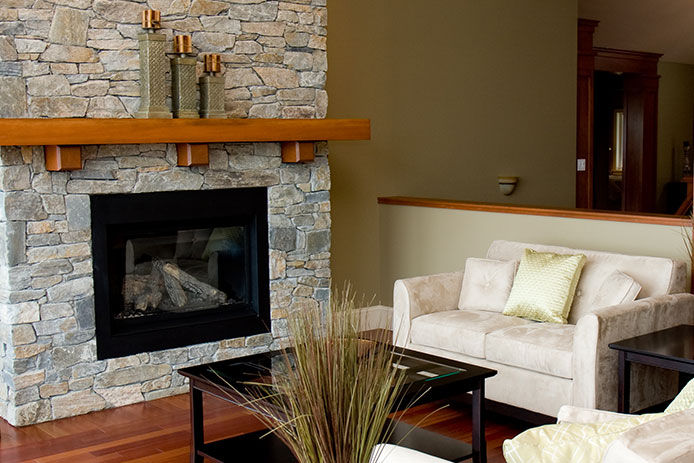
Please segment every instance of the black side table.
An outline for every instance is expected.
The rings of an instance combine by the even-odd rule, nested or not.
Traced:
[[[618,412],[629,413],[630,409],[630,382],[631,362],[674,370],[679,372],[680,390],[694,374],[694,325],[680,325],[675,327],[635,337],[609,344],[610,348],[617,350],[619,355],[619,373]]]

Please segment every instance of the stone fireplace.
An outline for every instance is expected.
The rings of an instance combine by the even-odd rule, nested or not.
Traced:
[[[319,145],[319,155],[312,164],[283,165],[278,143],[211,145],[209,167],[175,168],[176,151],[174,145],[153,146],[139,145],[83,147],[88,155],[84,170],[70,172],[45,172],[42,149],[0,148],[3,216],[0,231],[5,238],[2,250],[2,330],[3,382],[0,394],[2,416],[13,424],[23,425],[185,392],[184,379],[173,372],[176,368],[244,355],[276,347],[284,335],[286,311],[323,303],[328,297],[330,282],[330,232],[329,169],[323,146]],[[260,187],[267,195],[264,238],[268,251],[264,269],[269,283],[257,288],[257,298],[267,298],[270,320],[268,333],[263,328],[263,317],[255,317],[248,335],[242,337],[234,326],[219,329],[219,339],[202,343],[184,328],[173,340],[178,347],[149,345],[128,356],[118,350],[101,356],[96,331],[99,321],[95,295],[96,274],[104,270],[95,265],[94,244],[104,239],[102,225],[92,222],[92,202],[97,205],[106,196],[135,198],[158,192],[176,191],[180,195]],[[147,265],[146,244],[138,241],[120,266]],[[203,227],[183,224],[181,233],[204,233],[210,228],[229,232],[231,227]],[[157,316],[172,319],[186,318],[185,314],[170,313]],[[158,256],[174,263],[175,244],[168,254]],[[216,208],[233,210],[233,206],[220,201]],[[172,235],[168,231],[155,235],[160,238]],[[176,214],[174,207],[166,212]]]
[[[174,370],[179,367],[244,355],[274,347],[284,335],[286,311],[326,302],[330,284],[330,233],[329,170],[324,150],[311,165],[282,165],[278,143],[212,145],[210,167],[175,167],[175,146],[114,146],[84,147],[88,154],[84,170],[70,172],[45,172],[42,149],[0,148],[4,213],[0,228],[6,237],[2,251],[2,282],[3,362],[2,411],[8,422],[23,425],[185,392],[187,387]],[[104,239],[102,224],[92,222],[92,204],[101,205],[105,197],[137,199],[158,192],[176,191],[182,196],[252,187],[261,187],[268,197],[258,240],[263,239],[268,251],[263,271],[270,281],[256,291],[258,299],[268,298],[270,313],[269,332],[263,332],[260,316],[247,336],[240,336],[236,327],[216,333],[222,338],[202,343],[184,330],[173,339],[178,348],[148,346],[130,355],[98,355],[101,347],[95,335],[98,322],[95,291],[96,274],[104,270],[95,265],[94,244]],[[124,248],[122,267],[148,264],[146,243],[138,242]],[[209,228],[230,232],[231,221],[215,223],[229,227],[202,227],[183,224],[178,232],[203,234]],[[232,211],[234,207],[221,200],[214,207]],[[168,254],[158,256],[174,262],[175,244]],[[168,313],[163,318],[185,318],[185,314]],[[154,234],[161,239],[172,234],[168,231]],[[182,207],[167,209],[167,214],[176,214]]]
[[[245,355],[277,347],[286,333],[286,315],[290,310],[323,304],[328,299],[330,283],[330,179],[326,143],[315,143],[315,161],[305,164],[283,164],[280,143],[209,143],[209,165],[179,168],[175,143],[81,145],[82,169],[69,172],[47,171],[43,146],[0,146],[0,415],[14,425],[26,425],[186,392],[185,380],[175,373],[176,368]],[[0,118],[52,117],[129,118],[137,110],[139,93],[137,47],[139,12],[147,7],[161,9],[164,33],[191,35],[197,51],[223,54],[227,116],[234,118],[325,118],[326,24],[325,0],[254,1],[220,0],[145,1],[141,0],[48,1],[12,0],[0,8]],[[104,217],[94,210],[109,207],[102,199],[128,200],[169,193],[176,197],[167,207],[169,216],[187,212],[177,205],[216,192],[223,198],[207,201],[225,217],[200,218],[193,207],[175,228],[165,219],[162,227],[116,237],[118,264],[108,261],[112,244],[106,244],[106,264],[120,268],[115,285],[103,280]],[[145,317],[162,321],[168,344],[143,343],[132,351],[118,346],[125,326]],[[258,188],[265,194],[262,225],[256,226],[234,212],[233,203],[224,194]],[[247,327],[244,333],[231,320],[220,328],[170,333],[165,330],[196,314],[213,321],[224,310],[234,311]],[[95,334],[104,320],[114,323],[115,340],[107,353]],[[167,290],[166,276],[173,272],[182,291]],[[134,287],[158,287],[150,299]],[[255,239],[261,245],[254,251],[247,246]],[[214,339],[195,336],[215,331]],[[248,279],[225,278],[243,273]],[[115,299],[101,298],[115,292]]]

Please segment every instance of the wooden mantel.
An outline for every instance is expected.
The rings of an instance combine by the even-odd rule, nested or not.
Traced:
[[[370,138],[370,123],[368,119],[134,119],[130,118],[114,119],[75,118],[71,119],[0,119],[0,146],[81,145],[114,144],[195,143],[256,142],[346,140],[366,140]]]
[[[46,150],[48,170],[72,170],[82,168],[79,162],[79,150],[75,148],[81,145],[177,143],[179,150],[179,165],[197,165],[206,163],[207,149],[195,149],[194,145],[213,143],[258,142],[282,142],[283,162],[305,162],[313,159],[313,142],[329,140],[370,140],[370,121],[366,119],[132,119],[128,118],[118,119],[44,119],[31,118],[27,119],[0,119],[0,146],[39,146],[52,147]],[[75,161],[75,149],[78,157]]]

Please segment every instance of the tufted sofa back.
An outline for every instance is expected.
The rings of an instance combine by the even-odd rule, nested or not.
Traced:
[[[574,324],[584,315],[591,312],[594,308],[592,302],[605,279],[614,271],[618,270],[628,275],[642,286],[637,299],[668,294],[686,292],[687,271],[686,264],[672,259],[660,257],[634,256],[615,253],[570,248],[566,247],[497,240],[492,242],[487,253],[487,258],[499,260],[520,260],[526,248],[541,252],[552,252],[560,254],[584,254],[587,259],[580,278],[569,316],[569,323]]]

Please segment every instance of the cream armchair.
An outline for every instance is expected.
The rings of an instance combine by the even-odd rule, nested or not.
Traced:
[[[525,431],[514,438],[504,442],[503,451],[506,463],[682,463],[694,461],[694,379],[677,396],[664,412],[644,415],[630,415],[570,406],[562,406],[558,415],[558,424],[542,426]]]
[[[557,416],[560,406],[567,404],[581,407],[617,410],[617,353],[607,347],[609,343],[682,324],[694,324],[694,295],[684,293],[687,273],[684,263],[662,258],[634,256],[523,243],[496,241],[490,246],[487,258],[499,260],[518,259],[525,248],[566,254],[583,253],[587,259],[570,313],[568,325],[534,322],[493,312],[458,308],[464,272],[447,273],[397,280],[394,286],[393,339],[396,345],[498,370],[497,375],[486,381],[486,398],[550,416]],[[635,366],[632,371],[632,403],[637,410],[670,399],[675,394],[676,376],[649,367]],[[636,301],[596,309],[591,304],[606,275],[616,270],[627,273],[643,287]]]

